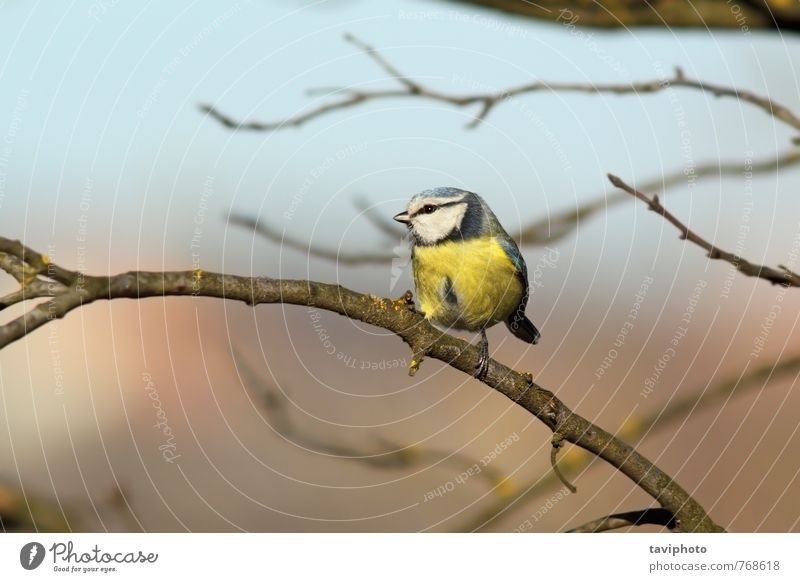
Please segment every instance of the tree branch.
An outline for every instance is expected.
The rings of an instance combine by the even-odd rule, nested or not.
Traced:
[[[574,232],[581,222],[631,199],[626,192],[602,193],[576,208],[560,211],[545,217],[531,221],[513,236],[520,246],[543,246],[557,242]],[[229,220],[230,224],[247,228],[257,233],[267,240],[298,251],[312,257],[324,259],[351,266],[373,264],[387,264],[398,258],[398,253],[358,253],[350,251],[332,252],[328,248],[290,236],[261,219],[243,214],[233,214]],[[793,150],[779,155],[750,163],[747,167],[740,163],[726,163],[710,162],[696,165],[692,176],[696,181],[704,178],[742,175],[745,170],[753,174],[775,172],[800,164],[800,151]],[[408,234],[406,228],[399,228],[374,211],[368,201],[361,197],[353,199],[354,205],[377,230],[392,240],[392,245]],[[686,184],[687,177],[682,169],[659,178],[651,180],[642,185],[641,190],[646,191],[659,189],[665,192],[668,188]]]
[[[714,404],[753,389],[759,389],[784,376],[796,375],[800,370],[800,355],[795,355],[786,359],[765,364],[743,375],[737,374],[718,382],[709,388],[704,387],[683,397],[672,400],[665,406],[642,418],[633,418],[617,432],[621,437],[635,443],[646,437],[652,432],[686,419],[691,414],[707,408]],[[521,488],[518,494],[509,499],[499,501],[488,508],[459,528],[462,531],[481,531],[515,504],[521,504],[553,491],[558,485],[560,480],[557,476],[550,474],[538,478],[527,486]],[[586,469],[594,458],[583,455],[566,457],[561,462],[562,471],[575,475]]]
[[[277,303],[307,306],[323,309],[393,332],[409,346],[415,355],[410,372],[417,368],[422,355],[434,358],[472,376],[479,358],[479,350],[464,340],[437,330],[420,314],[414,310],[410,291],[397,300],[358,293],[337,285],[309,281],[235,276],[197,270],[172,272],[131,272],[108,276],[84,276],[58,268],[76,281],[65,290],[55,292],[50,300],[34,307],[22,316],[0,327],[0,348],[6,346],[45,324],[93,301],[121,298],[136,299],[171,296],[213,297],[242,301],[249,305]],[[536,384],[530,375],[517,372],[492,359],[484,383],[527,410],[564,439],[589,451],[613,465],[673,514],[684,531],[709,532],[724,531],[706,513],[700,504],[670,477],[627,444],[573,412],[550,392]],[[0,237],[0,251],[12,254],[32,267],[41,262],[42,255],[29,254],[24,257],[7,250],[22,247],[19,243]]]
[[[280,245],[309,255],[314,257],[333,261],[343,265],[385,264],[398,257],[388,253],[351,253],[333,251],[302,241],[276,229],[258,218],[234,213],[229,219],[229,223],[233,225],[247,228],[268,240]]]
[[[392,220],[388,219],[382,214],[376,211],[374,206],[363,196],[356,196],[353,200],[354,205],[377,230],[391,239],[396,240],[400,237],[407,234],[407,228],[403,227],[399,227],[398,223]]]
[[[567,210],[532,222],[525,226],[515,238],[521,245],[540,245],[551,244],[569,235],[577,228],[581,221],[590,218],[601,211],[605,211],[630,199],[626,193],[621,192],[608,194],[604,192],[588,202],[572,210]],[[696,165],[691,176],[696,181],[707,178],[729,176],[742,176],[745,171],[755,174],[776,172],[800,164],[800,152],[795,149],[778,155],[753,162],[746,165],[736,162],[708,162]],[[660,190],[664,192],[670,188],[687,184],[687,176],[682,168],[667,175],[649,180],[642,185],[641,191]]]
[[[420,445],[404,446],[376,433],[363,440],[378,446],[354,446],[333,440],[330,436],[316,437],[293,420],[288,409],[289,399],[283,391],[268,387],[268,381],[254,370],[234,348],[233,355],[237,368],[242,370],[245,384],[254,391],[272,429],[288,442],[311,453],[333,456],[343,461],[359,463],[376,470],[397,470],[417,468],[424,465],[447,467],[460,472],[476,464],[476,460],[458,452],[440,450]],[[508,477],[490,466],[482,467],[477,477],[486,481],[497,493],[498,497],[507,497],[506,491],[514,491]]]
[[[566,3],[561,0],[540,0],[532,1],[510,0],[450,0],[454,2],[472,4],[525,17],[551,21],[567,26],[581,26],[613,29],[638,27],[679,28],[712,28],[749,30],[754,29],[778,29],[784,31],[800,31],[800,8],[796,3],[773,0],[744,0],[733,9],[730,3],[717,0],[650,0],[643,2],[636,0],[607,0],[603,2]]]
[[[764,279],[772,283],[788,287],[800,287],[800,275],[781,265],[777,269],[761,265],[753,264],[733,253],[720,249],[703,238],[689,228],[662,205],[656,194],[651,198],[627,184],[617,176],[609,174],[608,177],[612,184],[646,203],[651,210],[661,215],[681,232],[680,238],[694,243],[707,251],[707,256],[712,259],[728,262],[745,275]]]
[[[692,89],[718,97],[732,97],[741,102],[747,102],[793,128],[800,131],[800,119],[788,108],[775,102],[771,98],[757,95],[749,91],[688,78],[680,68],[676,68],[674,76],[636,83],[581,83],[537,81],[498,91],[460,95],[436,90],[425,86],[400,73],[370,45],[361,41],[348,34],[344,38],[364,51],[391,77],[398,81],[403,87],[396,89],[370,90],[365,91],[343,88],[332,90],[332,94],[344,96],[321,105],[302,114],[273,122],[241,121],[221,112],[215,105],[199,104],[198,108],[231,130],[271,131],[288,127],[298,127],[311,120],[331,112],[349,108],[370,101],[401,98],[422,98],[458,107],[479,106],[478,112],[466,127],[474,128],[487,118],[495,107],[513,97],[540,92],[570,92],[599,94],[604,93],[621,95],[628,94],[657,93],[672,87]]]
[[[567,531],[567,533],[596,533],[630,526],[651,525],[661,525],[666,527],[671,530],[677,527],[674,517],[669,511],[663,508],[649,508],[643,510],[620,513],[602,517]]]

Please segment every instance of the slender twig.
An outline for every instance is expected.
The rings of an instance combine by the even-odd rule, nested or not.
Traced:
[[[773,381],[785,376],[796,375],[800,372],[800,355],[795,355],[775,362],[768,363],[754,369],[743,376],[738,374],[722,380],[710,388],[698,390],[683,397],[673,399],[663,408],[657,409],[647,416],[638,421],[640,427],[637,431],[640,435],[645,436],[653,430],[670,425],[674,422],[686,419],[689,415],[708,408],[712,405],[728,399],[733,396],[742,394],[751,389],[763,388]],[[625,438],[630,438],[630,431],[626,431]]]
[[[385,264],[398,256],[385,253],[343,253],[313,245],[309,242],[304,242],[284,232],[280,232],[262,220],[249,216],[234,214],[229,219],[230,224],[247,228],[255,232],[266,239],[278,244],[283,248],[290,248],[314,257],[334,261],[338,264],[347,265],[376,264]]]
[[[380,54],[376,48],[362,41],[353,35],[348,33],[344,35],[344,39],[359,48],[390,76],[405,86],[411,93],[417,94],[424,89],[420,85],[403,74],[392,64]]]
[[[410,291],[397,300],[359,293],[338,285],[309,281],[235,276],[196,270],[190,271],[162,272],[131,272],[108,276],[85,276],[66,290],[55,294],[50,300],[31,309],[22,316],[0,327],[0,349],[77,308],[95,301],[121,298],[134,299],[173,296],[211,297],[242,301],[249,305],[272,304],[302,305],[322,309],[393,332],[411,348],[412,352],[439,360],[460,371],[472,375],[479,360],[479,349],[467,342],[436,329],[419,313],[414,310]],[[551,392],[535,383],[531,375],[517,372],[494,360],[490,360],[488,372],[482,382],[518,404],[567,441],[589,451],[617,468],[661,505],[673,513],[684,531],[709,532],[724,531],[706,513],[700,504],[669,476],[630,446],[573,412]],[[0,237],[0,250],[14,247],[13,242]],[[35,263],[42,255],[27,258]]]
[[[573,493],[577,493],[577,488],[569,481],[559,468],[557,461],[557,454],[563,444],[563,438],[559,433],[555,432],[552,438],[552,444],[550,456],[550,461],[553,472],[555,475],[568,490]]]
[[[476,461],[465,454],[449,451],[444,451],[421,445],[405,446],[383,436],[374,434],[363,440],[367,443],[378,446],[357,446],[338,442],[329,436],[316,437],[292,419],[288,409],[289,400],[282,390],[268,387],[267,381],[250,366],[238,351],[234,349],[233,357],[237,367],[242,373],[242,378],[247,387],[255,393],[272,429],[289,442],[310,452],[331,456],[344,460],[363,464],[374,469],[409,469],[426,465],[431,466],[436,465],[462,471],[477,465]],[[499,497],[508,497],[504,492],[513,491],[513,487],[502,487],[508,478],[490,466],[484,466],[474,474],[484,480],[496,491]]]
[[[561,212],[532,222],[522,228],[519,234],[515,237],[521,245],[540,245],[551,244],[573,233],[580,222],[629,200],[630,196],[623,192],[615,192],[610,194],[604,193],[598,195],[586,203],[574,209]],[[800,152],[795,149],[776,156],[745,164],[738,162],[720,163],[716,161],[698,164],[694,167],[690,177],[696,183],[701,179],[728,176],[743,176],[745,171],[752,174],[773,173],[800,164]],[[663,193],[676,186],[686,185],[689,178],[683,168],[662,177],[653,179],[643,183],[640,189],[644,191],[659,190]]]
[[[594,533],[632,526],[651,525],[661,525],[671,530],[675,529],[678,525],[672,513],[666,509],[660,508],[649,508],[643,510],[626,512],[605,516],[569,530],[568,533]]]
[[[359,90],[345,88],[334,91],[334,95],[343,94],[341,98],[332,100],[304,113],[274,122],[251,121],[243,122],[223,113],[215,106],[202,103],[199,108],[224,126],[236,130],[270,131],[286,127],[297,126],[328,113],[352,107],[370,101],[403,98],[424,98],[458,107],[479,106],[478,112],[468,124],[470,128],[476,127],[500,104],[514,97],[539,92],[563,92],[625,94],[657,93],[671,87],[697,90],[718,97],[731,97],[761,109],[778,120],[800,131],[800,119],[788,108],[775,102],[771,98],[758,95],[749,91],[688,78],[681,69],[676,68],[675,74],[671,77],[635,83],[590,83],[538,81],[520,85],[506,90],[467,94],[457,94],[435,90],[414,81],[402,74],[370,45],[348,34],[344,38],[364,51],[371,58],[392,78],[403,86],[397,89]]]
[[[554,243],[572,234],[581,222],[630,200],[630,196],[624,191],[608,193],[604,192],[576,208],[556,212],[551,215],[531,221],[513,236],[520,246],[543,246]],[[229,220],[231,224],[252,229],[266,239],[301,252],[309,256],[348,265],[386,264],[398,258],[397,253],[357,253],[350,251],[333,252],[326,247],[288,235],[261,219],[241,214],[235,214]],[[742,176],[745,171],[753,174],[775,172],[800,164],[800,151],[793,150],[767,159],[748,163],[747,167],[741,163],[726,163],[710,162],[694,166],[691,176],[695,182],[708,177]],[[407,230],[387,220],[383,214],[378,213],[364,197],[355,197],[352,203],[376,229],[396,243],[400,238],[407,234]],[[657,179],[650,180],[641,186],[641,191],[660,190],[665,193],[668,188],[687,184],[687,176],[683,169]]]
[[[403,227],[399,227],[398,223],[388,219],[386,215],[379,213],[371,203],[363,196],[358,196],[353,199],[353,204],[376,229],[391,239],[395,240],[407,233],[407,229]]]
[[[681,239],[690,241],[707,251],[707,256],[712,259],[728,262],[745,275],[764,279],[772,283],[788,287],[800,287],[800,275],[783,266],[776,268],[751,263],[735,254],[721,249],[707,241],[688,227],[664,207],[656,194],[651,198],[627,184],[617,176],[609,174],[608,177],[612,184],[646,203],[651,210],[661,215],[679,230]]]

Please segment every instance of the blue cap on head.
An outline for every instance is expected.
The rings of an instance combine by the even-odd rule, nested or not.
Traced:
[[[413,196],[413,198],[436,197],[440,197],[444,198],[451,197],[455,198],[464,195],[467,191],[454,187],[438,187],[423,191]]]

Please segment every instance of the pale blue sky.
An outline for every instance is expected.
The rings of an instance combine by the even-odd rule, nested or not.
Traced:
[[[348,85],[393,86],[382,71],[341,38],[347,31],[380,48],[401,70],[442,90],[471,92],[470,81],[499,88],[535,79],[607,82],[656,78],[680,64],[688,75],[769,93],[777,100],[794,106],[798,89],[791,72],[797,46],[774,35],[655,31],[644,33],[581,31],[438,2],[140,2],[100,0],[93,2],[5,2],[0,27],[2,51],[0,109],[6,112],[0,136],[17,120],[5,174],[0,222],[4,234],[23,237],[35,246],[73,238],[81,199],[90,188],[88,236],[92,243],[89,265],[104,265],[113,249],[114,261],[134,263],[138,238],[144,266],[182,265],[190,258],[183,244],[191,235],[205,184],[212,184],[203,232],[203,264],[219,269],[225,230],[220,217],[230,208],[259,213],[276,225],[310,234],[321,244],[347,246],[382,240],[362,221],[355,222],[349,199],[358,193],[372,199],[388,217],[415,191],[440,184],[460,185],[483,193],[507,224],[573,205],[604,190],[607,170],[642,180],[685,165],[678,117],[685,114],[693,162],[717,158],[741,160],[748,149],[764,156],[788,144],[790,132],[752,107],[683,90],[667,95],[635,97],[537,94],[497,109],[483,128],[464,130],[470,112],[420,100],[384,101],[318,119],[301,128],[269,133],[231,133],[201,114],[195,105],[205,101],[241,118],[274,119],[301,111],[323,100],[304,96],[306,88]],[[281,217],[303,182],[326,158],[353,146],[359,151],[332,165],[304,191],[290,222]],[[227,240],[230,261],[250,253],[249,239],[236,229]],[[674,204],[692,210],[684,196]],[[762,199],[774,203],[767,187]],[[237,260],[230,269],[248,268]]]

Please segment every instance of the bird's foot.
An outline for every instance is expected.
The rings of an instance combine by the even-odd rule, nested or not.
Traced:
[[[488,372],[489,364],[489,354],[488,341],[486,338],[485,331],[483,331],[481,341],[479,345],[480,353],[474,376],[477,380],[484,380]]]
[[[393,307],[395,311],[407,310],[411,311],[415,311],[420,314],[424,316],[424,314],[417,310],[416,310],[415,306],[412,292],[409,290],[404,293],[401,297],[392,301]]]

